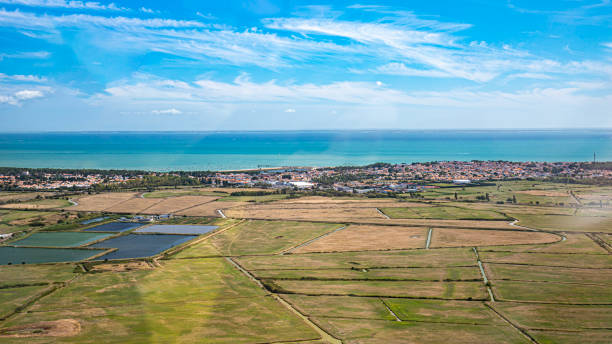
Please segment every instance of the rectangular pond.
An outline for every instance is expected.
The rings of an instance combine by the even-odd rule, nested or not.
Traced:
[[[111,232],[121,232],[140,227],[146,224],[145,223],[131,222],[112,222],[108,223],[89,228],[88,228],[83,231]]]
[[[20,264],[24,263],[29,264],[59,262],[68,262],[84,260],[103,252],[105,250],[72,249],[54,248],[36,248],[20,247],[0,246],[0,265],[15,264]]]
[[[147,257],[155,255],[175,246],[196,238],[196,236],[190,235],[146,234],[130,234],[110,239],[90,246],[97,248],[119,248],[115,251],[97,258],[100,260],[109,259],[119,259]]]
[[[155,233],[178,234],[188,234],[199,235],[208,233],[218,228],[218,226],[198,225],[154,225],[138,229],[134,232],[145,233]]]
[[[106,216],[104,217],[100,217],[84,221],[83,221],[80,223],[86,225],[89,224],[99,222],[100,222],[109,218],[110,217]]]
[[[19,246],[55,247],[75,247],[106,238],[113,235],[112,233],[97,233],[75,232],[39,232],[31,235],[30,236],[12,243],[10,245]]]

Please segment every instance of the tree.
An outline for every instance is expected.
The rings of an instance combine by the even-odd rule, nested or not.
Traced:
[[[454,194],[454,199],[457,200],[458,199],[458,195],[456,191]]]
[[[517,202],[516,196],[514,194],[512,198],[512,203],[516,204]]]

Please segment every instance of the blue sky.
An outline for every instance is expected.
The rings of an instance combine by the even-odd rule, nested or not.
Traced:
[[[249,1],[132,1],[0,0],[0,131],[153,130],[297,130],[330,129],[513,128],[612,127],[612,5],[609,0],[581,0],[533,1],[521,0],[322,2],[257,0]]]

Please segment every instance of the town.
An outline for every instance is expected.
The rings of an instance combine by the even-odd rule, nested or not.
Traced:
[[[237,171],[201,172],[157,172],[135,171],[69,170],[46,170],[7,168],[0,169],[0,189],[9,190],[84,190],[103,185],[119,186],[131,183],[146,186],[151,180],[157,180],[157,185],[209,185],[217,187],[259,187],[263,188],[332,189],[337,191],[358,193],[377,192],[414,192],[427,187],[432,183],[443,183],[466,184],[490,181],[535,179],[539,180],[592,181],[605,181],[612,178],[612,168],[604,163],[552,162],[466,161],[441,161],[404,164],[379,163],[358,167],[283,167]],[[159,181],[165,177],[168,181]]]

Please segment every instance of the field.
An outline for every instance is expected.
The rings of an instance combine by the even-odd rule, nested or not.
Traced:
[[[402,200],[383,198],[306,196],[292,199],[280,194],[257,196],[229,196],[238,189],[167,188],[149,192],[104,193],[73,198],[79,204],[59,210],[0,210],[0,230],[26,233],[0,246],[0,343],[98,343],[102,342],[135,343],[199,342],[216,343],[526,343],[607,343],[612,335],[612,209],[608,207],[612,188],[512,180],[490,186],[437,188],[423,192],[423,199]],[[150,225],[113,222],[120,216],[112,213],[174,214],[173,218]],[[72,211],[88,209],[111,217],[100,223],[81,224]],[[53,246],[86,246],[75,249],[15,247],[11,245]],[[88,246],[88,240],[98,240],[98,235],[110,235],[108,239]]]

